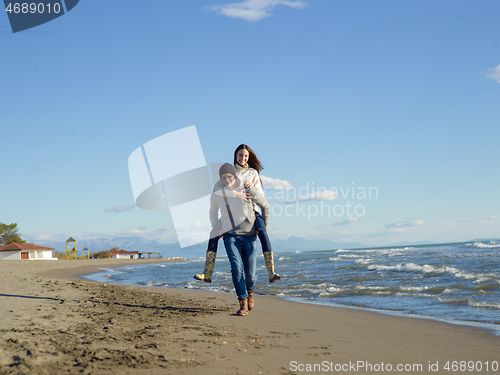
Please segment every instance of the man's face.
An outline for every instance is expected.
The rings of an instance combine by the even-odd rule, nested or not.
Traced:
[[[221,179],[224,185],[229,188],[232,189],[235,182],[235,176],[230,173],[226,173],[221,176]]]

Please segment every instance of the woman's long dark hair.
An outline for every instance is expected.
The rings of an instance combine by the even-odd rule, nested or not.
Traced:
[[[234,153],[234,164],[237,164],[237,153],[242,149],[243,149],[247,150],[249,154],[249,158],[247,163],[249,167],[254,168],[260,175],[260,171],[265,168],[264,167],[253,150],[248,146],[244,144],[240,144],[236,149]]]

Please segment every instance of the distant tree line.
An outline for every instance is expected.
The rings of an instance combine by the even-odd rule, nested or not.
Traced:
[[[119,250],[119,247],[115,247],[113,248],[108,250],[104,250],[96,252],[93,252],[90,254],[91,258],[96,259],[101,259],[110,258],[111,252],[116,251],[114,250]],[[66,252],[62,252],[54,251],[53,256],[60,260],[64,260],[68,258],[67,257]],[[78,260],[82,258],[82,256],[78,256]]]
[[[108,250],[103,250],[96,253],[91,253],[91,257],[92,257],[95,259],[99,259],[110,258],[112,252],[114,251],[118,251],[121,249],[118,247],[114,247]]]
[[[18,232],[17,223],[13,223],[9,224],[0,223],[0,246],[11,243],[26,243],[26,241],[22,240],[19,233]]]

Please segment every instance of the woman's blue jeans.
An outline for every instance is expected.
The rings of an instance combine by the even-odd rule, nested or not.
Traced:
[[[230,234],[224,234],[223,237],[227,255],[231,265],[232,278],[236,293],[239,299],[248,297],[247,291],[254,290],[257,278],[256,273],[257,254],[256,249],[256,235],[241,236]]]

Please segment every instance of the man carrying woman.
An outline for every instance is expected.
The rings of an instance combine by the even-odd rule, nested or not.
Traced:
[[[254,203],[260,207],[265,225],[268,225],[270,216],[269,205],[261,189],[250,187],[246,189],[248,200],[239,198],[233,193],[244,190],[244,186],[236,175],[235,167],[227,162],[220,168],[219,173],[223,186],[219,194],[213,192],[210,199],[210,220],[213,227],[219,221],[218,214],[220,210],[223,238],[227,255],[231,265],[232,280],[239,302],[240,308],[235,315],[242,316],[247,315],[249,310],[254,308],[254,298],[253,294],[256,283],[256,267],[257,259],[256,242],[257,236],[255,226],[256,218],[254,208]]]
[[[253,187],[262,189],[262,184],[259,173],[264,167],[254,151],[248,145],[240,144],[234,152],[234,166],[238,179],[244,184],[244,188]],[[255,217],[255,228],[258,237],[261,243],[266,267],[269,275],[269,282],[272,283],[281,279],[280,275],[275,272],[273,252],[267,231],[267,225],[257,209],[257,205],[254,205]],[[212,282],[212,275],[214,270],[219,238],[221,231],[221,222],[216,223],[212,223],[212,230],[210,234],[206,256],[205,265],[203,273],[194,275],[195,279],[204,281],[209,283]],[[245,190],[226,190],[227,197],[238,198],[243,201],[248,198]],[[222,197],[222,193],[223,183],[219,180],[214,187],[214,193]]]

